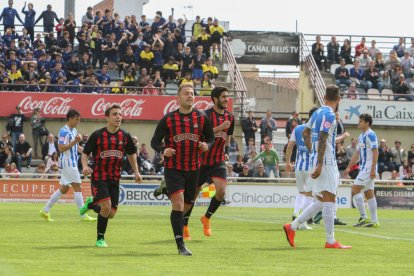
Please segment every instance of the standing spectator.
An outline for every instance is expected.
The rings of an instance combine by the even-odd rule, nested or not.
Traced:
[[[272,112],[269,108],[266,112],[266,117],[263,117],[261,120],[260,126],[261,132],[261,137],[262,139],[261,144],[265,143],[264,142],[264,137],[267,136],[271,139],[269,140],[272,141],[273,134],[274,133],[272,132],[277,130],[277,124],[276,120],[272,117]]]
[[[23,132],[23,123],[26,119],[24,114],[22,112],[20,106],[16,106],[16,113],[10,115],[9,119],[10,125],[10,129],[8,129],[10,132],[13,147],[15,147],[17,140],[18,142],[19,137]]]
[[[4,148],[4,152],[0,155],[0,167],[5,167],[6,164],[9,164],[15,160],[15,156],[13,152],[13,150],[11,146],[7,146]]]
[[[404,149],[402,148],[401,147],[401,141],[397,140],[396,140],[394,144],[395,146],[392,148],[391,149],[392,158],[394,166],[395,171],[399,171],[400,166],[404,164],[406,157],[406,153]]]
[[[340,136],[345,133],[345,128],[341,119],[339,115],[339,112],[335,112],[335,117],[337,125],[337,127],[336,131],[338,136]]]
[[[39,157],[38,152],[38,146],[39,146],[41,151],[43,146],[42,135],[42,129],[44,125],[44,120],[40,115],[40,110],[39,108],[35,108],[32,115],[31,120],[32,132],[34,147],[34,157],[37,158]]]
[[[16,144],[15,148],[15,152],[17,164],[17,168],[21,173],[21,169],[22,161],[26,160],[27,162],[27,167],[30,168],[30,165],[32,157],[32,148],[30,144],[26,141],[25,136],[24,134],[20,134],[18,142]]]
[[[3,18],[4,31],[5,33],[8,28],[15,29],[15,26],[14,21],[16,16],[19,21],[20,21],[22,25],[24,24],[22,20],[17,12],[17,10],[13,8],[13,0],[9,0],[8,3],[8,7],[4,8],[0,16],[0,22]]]
[[[348,70],[345,66],[345,59],[341,58],[340,63],[340,65],[337,69],[336,67],[335,73],[336,85],[341,86],[339,85],[344,85],[347,87],[351,84],[349,71]]]
[[[302,120],[297,116],[299,116],[298,112],[294,111],[293,111],[291,116],[288,120],[286,124],[285,133],[286,133],[286,137],[289,139],[294,128],[293,126],[292,128],[292,122],[295,118],[296,122],[296,125],[300,125],[302,124]]]
[[[373,40],[371,42],[371,48],[368,49],[369,57],[370,55],[371,59],[375,59],[377,55],[378,52],[380,52],[378,48],[376,48],[376,42],[377,41]]]
[[[393,47],[393,49],[396,53],[398,57],[398,58],[402,58],[404,56],[405,46],[404,38],[402,37],[399,38],[399,43]]]
[[[355,59],[359,58],[362,54],[364,50],[368,50],[365,44],[366,43],[366,39],[367,38],[363,37],[362,36],[360,44],[358,44],[355,48]]]
[[[32,44],[34,40],[34,33],[35,19],[36,11],[33,10],[33,4],[31,3],[28,4],[28,10],[25,10],[26,6],[26,1],[22,9],[22,13],[26,15],[25,16],[24,26],[26,29],[30,37]]]
[[[339,56],[340,51],[339,44],[336,39],[336,37],[334,34],[332,37],[331,35],[331,40],[327,45],[327,52],[328,54],[327,59],[330,64],[338,64],[340,60],[340,54]]]
[[[51,158],[54,153],[57,152],[58,152],[58,144],[56,140],[55,141],[55,136],[51,133],[47,136],[47,140],[42,147],[42,158],[45,162],[50,158]]]
[[[408,150],[407,161],[408,164],[411,168],[414,164],[414,144],[412,144],[409,151]]]
[[[410,58],[409,51],[405,49],[403,57],[400,60],[401,67],[402,67],[405,78],[411,78],[413,75],[411,71],[413,69],[414,65],[414,60],[411,56]]]
[[[352,61],[351,49],[351,45],[349,39],[345,39],[343,45],[342,47],[341,45],[340,57],[344,59],[345,59],[346,64],[350,64],[354,63]]]
[[[74,19],[74,17],[72,13],[69,13],[68,19],[65,20],[64,24],[64,28],[69,34],[69,39],[72,46],[74,46],[75,31],[76,27],[76,23]]]
[[[253,139],[255,145],[255,134],[258,129],[255,118],[254,117],[254,112],[251,110],[250,109],[247,113],[247,117],[242,120],[242,128],[244,135],[246,146],[248,146],[250,138],[251,139]]]
[[[224,30],[224,29],[219,23],[218,19],[214,19],[213,24],[209,28],[211,39],[212,48],[212,52],[213,58],[218,57],[220,60],[222,56],[221,49],[221,40],[223,36],[227,36]],[[216,52],[216,47],[218,52],[217,54]]]
[[[346,147],[346,150],[345,148],[347,160],[351,160],[353,155],[357,150],[357,140],[355,138],[351,138],[351,144]]]
[[[382,173],[386,171],[390,171],[390,172],[394,171],[394,165],[391,160],[393,155],[392,156],[391,150],[386,144],[386,140],[381,138],[380,142],[378,160],[378,170],[381,180],[382,178]]]
[[[0,142],[0,157],[1,159],[4,154],[5,156],[5,151],[7,147],[12,147],[12,143],[9,141],[9,137],[8,133],[6,133],[2,135],[2,138]],[[0,161],[0,167],[3,163],[4,165],[4,161],[2,164]]]
[[[86,24],[90,27],[93,24],[94,20],[93,13],[93,9],[92,7],[88,7],[87,10],[86,14],[82,16],[82,20],[81,18],[82,24]]]
[[[36,21],[35,22],[35,26],[42,18],[43,20],[43,22],[44,32],[51,33],[53,32],[54,22],[55,19],[58,23],[59,21],[59,19],[57,15],[53,10],[52,12],[52,7],[49,3],[47,6],[47,10],[43,11]]]
[[[271,149],[269,143],[265,143],[267,144],[264,144],[264,150],[249,162],[253,162],[259,159],[259,158],[263,158],[264,167],[265,171],[269,176],[272,171],[275,178],[279,178],[279,161],[280,159],[278,153],[273,149]]]
[[[193,35],[196,39],[201,33],[202,25],[200,15],[199,17],[197,14],[196,19],[192,26],[192,37]]]
[[[327,59],[325,55],[324,54],[324,46],[321,42],[321,38],[318,34],[316,37],[316,41],[312,46],[312,55],[320,71],[322,68],[322,60],[324,63],[325,70],[327,70]]]

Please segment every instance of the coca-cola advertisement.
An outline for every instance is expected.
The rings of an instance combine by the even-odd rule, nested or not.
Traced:
[[[76,109],[81,113],[81,117],[87,119],[104,119],[104,115],[105,109],[114,104],[122,106],[123,119],[156,120],[160,120],[165,113],[178,109],[178,105],[177,96],[158,96],[136,95],[109,95],[97,94],[43,93],[19,92],[0,92],[0,102],[5,103],[0,110],[0,117],[6,117],[15,112],[15,107],[19,105],[24,114],[31,115],[35,108],[40,108],[42,116],[48,118],[65,118],[67,113],[71,108]],[[196,96],[194,107],[201,110],[205,110],[212,107],[211,97],[200,97]],[[233,100],[229,98],[228,111],[233,112]]]

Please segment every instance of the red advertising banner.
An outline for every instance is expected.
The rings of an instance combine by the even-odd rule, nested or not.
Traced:
[[[0,92],[0,102],[5,103],[0,110],[0,117],[6,117],[15,112],[15,107],[20,106],[23,113],[30,116],[35,108],[40,108],[42,117],[49,118],[64,118],[70,109],[76,109],[81,113],[81,117],[87,119],[104,119],[104,110],[113,104],[117,104],[122,107],[123,119],[154,120],[160,120],[165,114],[178,108],[177,96],[158,96],[136,95],[118,95],[96,94],[55,93],[11,92]],[[213,105],[210,97],[200,97],[196,96],[194,107],[198,109],[204,110],[209,108]],[[233,99],[229,99],[228,110],[233,112]]]
[[[0,202],[43,202],[47,201],[54,192],[60,187],[58,179],[0,179]],[[82,182],[82,189],[83,197],[91,196],[90,182]],[[62,196],[61,201],[65,203],[69,203],[73,202],[73,189],[69,189],[68,193]]]

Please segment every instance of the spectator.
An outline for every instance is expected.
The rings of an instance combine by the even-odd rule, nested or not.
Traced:
[[[40,150],[41,150],[43,146],[43,142],[42,138],[44,133],[43,132],[45,120],[41,117],[39,108],[35,108],[32,115],[31,119],[32,133],[34,145],[34,158],[39,158],[38,151],[38,144],[40,148]]]
[[[13,146],[11,142],[10,140],[9,142],[9,137],[8,133],[4,133],[0,142],[0,157],[5,154],[5,151],[6,147],[10,147],[12,148]],[[1,166],[4,163],[0,163]]]
[[[353,155],[357,150],[357,141],[358,143],[357,139],[353,138],[351,138],[351,144],[347,146],[345,150],[346,152],[346,156],[347,160],[351,160]]]
[[[397,140],[396,140],[394,144],[395,145],[391,150],[392,157],[394,168],[397,171],[399,171],[400,166],[404,164],[406,157],[406,153],[404,149],[402,148],[401,147],[401,141]]]
[[[65,64],[65,73],[67,76],[67,80],[70,81],[76,79],[78,73],[81,69],[81,65],[76,54],[72,54],[70,61]]]
[[[56,139],[55,141],[55,136],[51,133],[49,133],[48,137],[47,135],[47,140],[42,147],[42,161],[43,159],[46,163],[51,156],[52,158],[53,153],[58,152],[58,145]]]
[[[302,124],[302,120],[297,116],[299,116],[298,112],[294,111],[293,111],[291,116],[288,120],[286,124],[285,131],[286,136],[289,140],[291,135],[291,134],[293,130],[297,125],[301,125]]]
[[[414,57],[414,37],[412,37],[411,40],[411,45],[408,49],[409,52],[411,57]]]
[[[164,174],[164,155],[162,153],[156,152],[155,152],[153,161],[152,162],[154,166],[155,173],[160,175]]]
[[[10,134],[12,139],[12,143],[13,147],[15,147],[17,140],[18,142],[19,137],[23,132],[23,124],[26,119],[25,115],[22,112],[20,106],[16,106],[16,113],[10,115],[8,122],[9,129],[6,130],[10,131]]]
[[[385,69],[388,70],[395,70],[393,69],[397,66],[395,65],[400,65],[400,60],[397,56],[397,54],[395,50],[391,50],[389,55],[385,63]]]
[[[266,116],[261,119],[260,127],[261,131],[261,135],[262,139],[261,144],[265,143],[264,142],[264,137],[267,136],[271,139],[269,140],[272,141],[273,134],[274,133],[272,132],[277,130],[277,124],[276,120],[272,117],[272,112],[269,108],[266,112]]]
[[[2,169],[2,173],[5,173],[4,178],[19,178],[20,172],[16,167],[16,164],[14,163],[9,163],[11,164],[6,164],[3,170]]]
[[[345,132],[345,128],[339,114],[339,112],[335,112],[335,115],[337,126],[336,132],[338,136],[337,139],[341,138],[339,136],[343,135]],[[349,136],[348,134],[346,137],[343,138],[345,138]],[[338,140],[337,141],[338,143]]]
[[[406,175],[403,178],[403,180],[408,180],[412,181],[414,180],[414,176],[412,172],[412,168],[410,167],[408,167],[406,171]],[[404,184],[407,185],[410,183],[408,183]],[[412,183],[411,183],[412,186],[414,184]]]
[[[378,53],[380,52],[378,48],[376,48],[376,42],[377,41],[373,40],[371,42],[371,47],[368,49],[368,53],[371,58],[371,59],[375,59],[376,58]]]
[[[365,72],[369,66],[369,64],[372,60],[368,53],[368,51],[366,48],[364,51],[363,49],[362,55],[359,56],[358,59],[360,63],[360,68],[364,70]]]
[[[352,82],[348,88],[349,89],[345,92],[343,97],[346,98],[354,100],[358,100],[360,99],[358,91],[356,89],[356,83],[354,82]]]
[[[142,15],[141,18],[141,22],[140,20],[139,25],[141,28],[145,28],[143,27],[149,26],[149,22],[148,24],[146,15]]]
[[[320,71],[322,68],[322,60],[324,63],[325,70],[329,70],[327,68],[327,58],[324,54],[324,46],[321,42],[321,38],[318,34],[316,37],[316,41],[312,46],[312,55]]]
[[[413,69],[414,65],[414,60],[411,56],[410,58],[409,51],[405,49],[403,57],[400,60],[401,67],[402,67],[405,78],[411,78],[413,75],[411,71]]]
[[[50,179],[57,179],[59,178],[58,174],[60,174],[60,170],[58,165],[52,165],[48,171],[46,173],[50,175],[49,178]]]
[[[364,70],[360,68],[360,63],[359,59],[355,59],[354,64],[354,68],[353,66],[350,70],[350,80],[356,82],[357,86],[360,87],[366,91],[367,91],[367,87],[366,82],[362,79],[364,79]]]
[[[197,54],[193,56],[193,62],[192,60],[193,67],[192,65],[193,73],[193,79],[197,82],[198,82],[202,79],[203,75],[202,65],[204,64],[206,60],[206,56],[203,52],[203,45],[202,47],[201,45],[197,47]]]
[[[32,148],[30,144],[26,141],[25,136],[24,134],[20,134],[18,142],[16,144],[15,148],[15,152],[17,164],[17,168],[21,173],[21,169],[22,161],[27,161],[27,167],[30,168],[30,165],[32,157]]]
[[[227,36],[224,30],[224,29],[219,23],[218,19],[214,19],[213,23],[209,28],[211,39],[212,48],[213,58],[218,57],[220,60],[222,56],[221,51],[221,40],[223,36]],[[217,54],[216,52],[216,48],[218,52]]]
[[[371,60],[370,62],[369,60],[369,68],[365,71],[364,76],[365,74],[365,79],[367,86],[368,89],[373,88],[375,88],[379,90],[379,92],[381,92],[383,88],[383,84],[381,80],[379,71],[378,70],[375,66],[375,61]]]
[[[398,44],[393,47],[393,49],[396,53],[398,58],[402,58],[404,55],[405,47],[404,43],[404,39],[405,38],[401,37],[400,36]]]
[[[30,37],[32,44],[35,38],[34,33],[35,20],[36,12],[33,8],[33,4],[31,3],[28,4],[28,10],[25,10],[26,6],[26,1],[22,9],[22,13],[25,14],[24,26],[26,29]]]
[[[165,86],[165,84],[161,77],[161,73],[158,69],[154,74],[153,79],[154,80],[153,85],[156,87],[161,89],[158,90],[158,94],[161,95],[163,93],[163,89]]]
[[[344,59],[345,59],[346,64],[352,64],[351,47],[349,39],[345,39],[343,45],[342,47],[341,45],[340,57]]]
[[[11,146],[7,145],[8,146],[5,146],[3,151],[1,155],[0,156],[0,167],[5,167],[5,165],[12,163],[15,159],[15,154],[14,156],[13,150]]]
[[[414,164],[414,144],[412,144],[409,151],[408,150],[407,161],[409,166],[412,167]]]
[[[181,69],[181,76],[185,76],[187,73],[191,73],[192,75],[192,68],[194,63],[193,58],[191,52],[191,48],[187,46],[186,48],[185,46],[184,54],[182,58],[180,67]]]
[[[48,172],[52,166],[59,166],[59,154],[56,150],[51,156],[51,157],[47,159],[47,161],[45,171]]]
[[[257,155],[256,151],[254,150],[249,152],[248,159],[246,161],[247,165],[249,165],[249,170],[254,173],[255,172],[257,172],[257,168],[260,166],[263,166],[263,163],[261,159],[260,158],[253,161],[253,159],[255,159]]]
[[[377,52],[374,60],[375,62],[375,66],[378,70],[380,73],[380,75],[383,75],[385,71],[385,61],[381,52]]]
[[[227,173],[227,177],[238,177],[238,174],[233,171],[233,165],[230,163],[226,162]],[[234,182],[231,180],[229,181],[227,182]]]
[[[15,26],[14,21],[16,16],[22,25],[24,24],[18,13],[16,9],[13,8],[13,0],[9,0],[8,3],[8,7],[4,8],[0,16],[0,22],[3,18],[4,31],[5,33],[8,28],[15,29]]]
[[[148,160],[152,160],[151,159],[149,152],[145,143],[142,143],[139,153],[139,157],[140,157],[142,161]]]
[[[102,31],[98,31],[95,38],[92,38],[92,41],[94,41],[95,47],[91,49],[92,51],[92,64],[95,69],[98,62],[99,62],[99,68],[102,69],[104,62],[105,56],[105,52],[104,52],[107,47],[106,42],[106,40],[102,38]]]
[[[243,156],[242,154],[238,154],[237,156],[237,160],[236,161],[233,165],[233,171],[238,174],[240,174],[242,172],[244,163],[243,162]],[[249,169],[249,166],[248,165],[244,165],[248,168],[246,169]]]
[[[248,143],[246,147],[246,155],[248,159],[251,155],[251,151],[252,152],[254,151],[256,154],[257,152],[255,144],[255,140],[253,138],[249,138]]]
[[[140,95],[142,92],[142,88],[146,86],[147,85],[150,78],[150,77],[147,72],[147,70],[146,68],[142,68],[141,70],[141,74],[138,77],[137,84],[140,89],[139,88]]]
[[[392,157],[393,155],[390,148],[386,145],[386,140],[381,138],[380,142],[378,158],[378,172],[382,180],[382,173],[386,171],[390,171],[390,172],[394,171],[395,167],[393,163],[392,162]]]
[[[47,6],[47,10],[43,11],[36,21],[35,22],[35,26],[42,18],[43,20],[43,22],[44,32],[51,33],[53,33],[54,21],[55,19],[58,23],[59,21],[59,19],[57,15],[53,10],[52,12],[52,7],[49,3]]]
[[[193,79],[192,78],[192,73],[190,72],[186,72],[184,76],[184,78],[181,78],[178,83],[178,85],[179,87],[183,85],[188,84],[192,85],[194,87],[196,86]]]
[[[213,79],[213,80],[217,78],[219,73],[217,67],[212,65],[212,59],[211,57],[206,59],[205,64],[202,64],[202,66],[203,74],[210,73],[211,75],[211,79]]]
[[[359,58],[362,54],[363,54],[364,50],[368,50],[365,44],[366,40],[366,39],[367,38],[363,37],[362,36],[360,44],[358,44],[355,48],[355,59]]]
[[[181,18],[178,19],[178,23],[177,27],[180,31],[180,34],[183,40],[183,42],[186,42],[186,38],[185,29],[187,22],[188,21],[184,13],[183,18],[184,16],[184,20]]]
[[[236,160],[238,157],[239,153],[239,149],[237,141],[234,139],[233,134],[230,139],[230,142],[228,146],[229,148],[229,161],[233,163],[234,162],[236,162]],[[236,173],[236,170],[235,171]]]
[[[334,35],[331,36],[331,40],[327,45],[327,50],[328,56],[327,54],[327,59],[330,64],[338,64],[340,61],[340,49],[339,44],[336,39],[336,36]]]
[[[144,67],[150,74],[154,59],[154,55],[152,51],[151,53],[151,46],[147,44],[145,46],[143,51],[141,51],[140,56],[140,65],[141,71]]]
[[[35,169],[34,173],[33,178],[38,179],[42,179],[47,178],[46,173],[46,167],[44,163],[40,163],[36,169]]]
[[[242,128],[244,135],[246,147],[249,143],[249,139],[253,139],[255,145],[255,134],[258,129],[255,118],[254,117],[254,112],[251,110],[250,109],[247,113],[247,117],[242,120]]]
[[[347,158],[347,154],[345,149],[343,145],[343,141],[339,143],[336,143],[336,156],[338,168],[340,170],[345,170],[347,167],[350,159]]]
[[[136,85],[134,73],[133,69],[128,69],[126,74],[124,77],[123,85],[125,88],[125,93],[129,94],[133,94],[137,92],[133,87],[137,86]]]
[[[87,10],[86,14],[82,16],[82,20],[81,18],[82,24],[86,24],[90,27],[93,24],[94,20],[93,13],[93,9],[92,7],[88,7]]]
[[[336,85],[341,86],[341,85],[345,85],[347,87],[349,86],[351,82],[350,79],[350,75],[348,70],[345,66],[345,61],[346,60],[342,59],[340,61],[340,65],[337,69],[336,67],[335,73]]]
[[[175,61],[173,57],[169,57],[168,62],[162,66],[164,78],[167,82],[170,81],[175,81],[177,78],[177,76],[179,69],[177,64],[175,64]]]
[[[201,34],[202,24],[201,25],[201,20],[200,15],[199,17],[197,14],[196,19],[192,26],[192,36],[196,38],[197,37]]]
[[[265,170],[263,164],[262,164],[257,167],[257,171],[253,172],[252,177],[259,178],[269,178],[269,176],[268,174]],[[256,182],[262,182],[264,181],[256,180]]]
[[[211,79],[213,77],[211,77],[212,75],[208,72],[209,73],[204,73],[202,82],[201,83],[201,87],[199,95],[202,96],[210,96],[211,94],[212,89],[215,87]]]
[[[239,178],[250,178],[252,177],[252,173],[249,169],[249,166],[248,165],[244,165],[243,164],[242,169],[238,175]],[[248,182],[251,180],[246,180],[238,179],[238,182]],[[233,169],[234,171],[234,167],[233,165]]]
[[[263,158],[264,168],[267,174],[270,176],[270,173],[273,172],[274,177],[277,178],[279,177],[279,161],[280,159],[278,153],[273,149],[271,149],[269,143],[265,143],[267,144],[264,144],[264,151],[263,151],[250,161],[253,162],[260,158]]]
[[[410,89],[406,83],[404,74],[401,73],[399,76],[399,80],[397,84],[394,87],[394,94],[398,94],[394,96],[394,100],[398,100],[402,98],[406,99],[408,101],[413,101],[413,97],[414,96],[410,95]]]

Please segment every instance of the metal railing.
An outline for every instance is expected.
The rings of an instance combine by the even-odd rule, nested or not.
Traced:
[[[245,113],[247,88],[246,86],[238,65],[236,61],[230,45],[228,41],[227,37],[224,37],[222,41],[223,41],[223,48],[222,46],[224,64],[225,62],[228,66],[229,77],[232,82],[233,86],[233,90],[235,91],[236,99],[240,104],[240,117],[243,117]]]
[[[325,96],[326,85],[324,81],[317,65],[312,55],[311,51],[303,34],[300,35],[301,46],[300,57],[301,65],[304,65],[306,70],[307,71],[317,99],[320,105],[324,105],[324,94]]]

